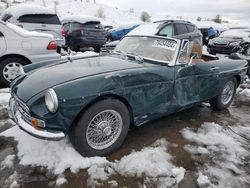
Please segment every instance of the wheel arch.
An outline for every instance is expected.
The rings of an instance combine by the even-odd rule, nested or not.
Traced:
[[[237,83],[237,87],[240,85],[241,81],[241,76],[239,75],[235,75],[234,78],[236,79]]]
[[[102,95],[94,99],[85,106],[77,115],[73,121],[73,123],[71,127],[70,126],[70,130],[76,123],[84,112],[94,104],[99,102],[100,101],[111,98],[114,99],[116,99],[123,103],[127,108],[129,112],[130,116],[130,125],[133,126],[134,124],[133,112],[132,108],[130,104],[125,98],[120,96],[121,95],[111,94],[106,94]]]
[[[26,62],[28,63],[26,64],[31,64],[32,62],[26,57],[22,55],[18,54],[8,54],[6,55],[5,55],[1,57],[0,58],[0,62],[5,59],[11,58],[15,57],[13,58],[18,58],[24,60]]]

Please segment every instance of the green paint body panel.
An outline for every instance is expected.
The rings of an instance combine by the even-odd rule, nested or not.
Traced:
[[[61,130],[67,133],[78,115],[86,109],[85,108],[100,98],[107,96],[117,97],[130,107],[133,123],[139,125],[156,118],[185,109],[202,102],[213,98],[218,95],[228,78],[235,76],[244,76],[247,68],[247,62],[242,60],[233,60],[228,59],[197,63],[190,66],[184,65],[169,66],[166,64],[153,64],[149,62],[140,63],[134,60],[125,60],[118,56],[110,55],[76,60],[71,63],[60,64],[35,71],[14,81],[12,85],[12,92],[20,99],[27,104],[30,109],[31,116],[44,120],[48,129],[55,130]],[[49,88],[53,88],[57,95],[59,102],[59,107],[57,112],[53,114],[49,113],[45,105],[44,98],[45,93]],[[210,70],[215,67],[219,69]]]

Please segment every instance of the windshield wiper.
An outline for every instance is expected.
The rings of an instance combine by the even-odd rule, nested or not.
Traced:
[[[126,55],[130,55],[135,57],[135,60],[140,61],[138,62],[143,63],[144,59],[140,56],[137,54],[131,52],[127,52]]]

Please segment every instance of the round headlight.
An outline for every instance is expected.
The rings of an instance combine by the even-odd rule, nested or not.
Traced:
[[[46,93],[45,96],[45,102],[46,106],[50,112],[55,113],[57,111],[58,107],[58,101],[57,96],[55,92],[51,87]]]

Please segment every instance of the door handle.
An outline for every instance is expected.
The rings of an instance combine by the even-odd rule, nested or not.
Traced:
[[[211,67],[210,70],[212,71],[219,70],[219,67]]]

